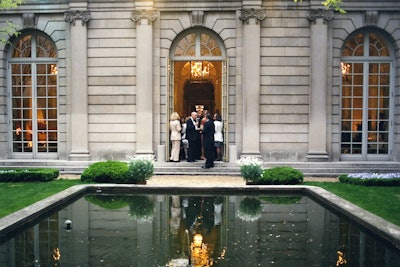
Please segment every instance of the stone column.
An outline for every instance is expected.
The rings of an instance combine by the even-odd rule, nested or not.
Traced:
[[[136,10],[132,12],[131,20],[137,23],[136,32],[136,96],[136,150],[135,154],[153,154],[153,55],[153,29],[152,22],[157,19],[157,12],[153,10]]]
[[[328,159],[329,157],[327,153],[327,139],[326,135],[327,131],[327,102],[328,80],[328,57],[327,53],[328,47],[328,28],[327,21],[333,20],[333,11],[319,9],[321,10],[310,10],[307,15],[311,23],[310,44],[311,55],[310,53],[311,62],[310,67],[311,71],[310,76],[310,88],[309,119],[309,141],[307,158],[311,161],[323,161]]]
[[[260,121],[259,117],[260,111],[260,42],[261,31],[259,23],[261,21],[265,18],[265,14],[264,10],[258,10],[252,8],[252,9],[241,9],[239,19],[243,21],[243,84],[242,88],[243,104],[243,109],[242,113],[243,117],[243,125],[242,156],[246,155],[251,156],[260,157],[260,151],[259,147],[260,139]]]
[[[86,9],[88,3],[76,3],[76,5],[70,10],[65,11],[64,18],[66,22],[70,23],[71,27],[71,49],[70,47],[71,55],[71,107],[70,122],[71,128],[69,131],[71,135],[71,150],[69,156],[69,160],[89,160],[90,158],[88,144],[88,97],[87,44],[87,29],[86,24],[90,18],[90,12],[87,10],[78,10],[79,8]]]

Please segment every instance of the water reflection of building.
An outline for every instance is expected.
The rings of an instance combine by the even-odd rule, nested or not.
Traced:
[[[52,216],[23,235],[0,247],[0,266],[12,266],[19,260],[32,261],[36,260],[43,265],[53,266],[55,248],[59,248],[61,266],[94,266],[112,264],[143,266],[162,266],[175,259],[189,260],[191,247],[193,255],[203,262],[213,262],[215,266],[247,266],[256,266],[261,263],[268,263],[280,266],[334,266],[338,260],[337,253],[338,249],[342,249],[346,256],[347,262],[360,263],[368,262],[369,266],[397,266],[400,255],[395,256],[381,244],[308,198],[297,197],[290,200],[273,197],[259,197],[262,204],[262,215],[257,221],[246,222],[235,215],[243,196],[232,196],[220,198],[211,197],[165,196],[151,196],[155,209],[153,220],[145,222],[130,218],[128,206],[111,209],[106,209],[82,199],[74,205]],[[215,224],[215,212],[222,203],[221,224]],[[71,229],[66,229],[66,220],[71,220]],[[206,215],[212,216],[205,220]]]

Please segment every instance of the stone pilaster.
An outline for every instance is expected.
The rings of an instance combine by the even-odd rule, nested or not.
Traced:
[[[260,157],[260,150],[259,146],[260,142],[260,120],[259,116],[260,112],[260,49],[260,38],[261,34],[260,23],[266,16],[264,10],[250,8],[252,9],[241,9],[240,12],[239,18],[243,23],[243,82],[242,86],[243,106],[242,115],[243,113],[243,138],[242,142],[243,146],[242,151],[242,156],[246,155]]]
[[[71,25],[71,100],[71,109],[70,122],[71,128],[69,132],[71,133],[71,150],[69,156],[70,160],[90,160],[88,141],[88,89],[87,40],[87,29],[86,25],[90,18],[90,10],[82,10],[72,9],[70,10],[66,10],[64,16],[65,21]],[[80,6],[76,8],[85,8],[85,6]],[[80,21],[80,23],[75,22]]]
[[[136,105],[137,109],[136,118],[136,154],[153,154],[153,56],[153,27],[152,23],[157,19],[158,13],[153,10],[133,10],[131,20],[137,23],[136,32],[136,63]]]
[[[328,48],[328,27],[327,22],[333,19],[333,11],[329,10],[310,10],[307,16],[311,23],[310,44],[310,72],[310,92],[309,115],[309,132],[308,153],[307,158],[311,161],[323,161],[328,159],[327,149],[327,102],[328,80],[328,56],[327,52]]]

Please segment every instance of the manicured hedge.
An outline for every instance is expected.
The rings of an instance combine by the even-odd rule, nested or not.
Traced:
[[[386,178],[374,178],[376,177],[366,178],[350,177],[344,174],[339,176],[339,181],[343,183],[347,183],[351,184],[367,186],[400,186],[400,177]]]
[[[59,175],[59,170],[50,168],[36,168],[18,169],[0,168],[0,182],[31,182],[38,181],[45,182],[55,180]]]
[[[258,180],[256,182],[257,184],[272,185],[293,185],[302,183],[304,178],[304,174],[300,171],[291,167],[288,167],[284,166],[282,167],[275,167],[267,169],[264,169],[263,172],[262,177]]]
[[[104,162],[98,162],[91,165],[83,171],[81,177],[81,181],[85,182],[108,183],[127,183],[129,176],[128,164],[124,162],[116,161],[106,161]]]

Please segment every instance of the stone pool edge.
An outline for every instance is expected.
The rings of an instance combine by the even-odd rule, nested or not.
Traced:
[[[270,186],[265,185],[241,186],[224,186],[218,187],[198,186],[194,187],[180,186],[176,187],[164,186],[142,185],[102,184],[87,184],[85,185],[75,185],[58,193],[11,214],[0,219],[0,243],[4,242],[6,238],[21,228],[34,223],[37,219],[55,210],[59,207],[78,198],[86,193],[139,193],[166,194],[188,194],[192,192],[199,194],[217,193],[226,194],[251,194],[274,193],[278,194],[283,193],[303,193],[312,197],[328,205],[334,210],[344,215],[372,232],[377,234],[400,250],[400,227],[349,202],[326,190],[319,187],[302,185],[298,186],[283,186],[278,185]]]

